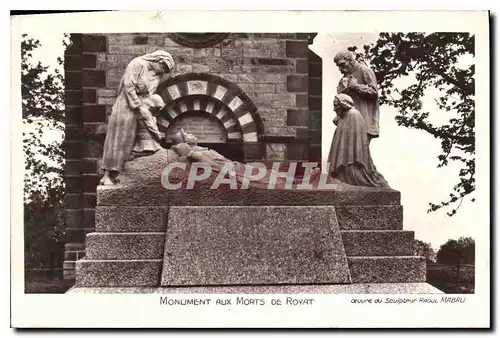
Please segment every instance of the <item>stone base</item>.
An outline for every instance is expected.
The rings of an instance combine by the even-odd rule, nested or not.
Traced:
[[[351,282],[356,284],[365,283],[417,283],[426,281],[426,266],[424,257],[410,256],[374,256],[372,257],[347,257],[348,271],[343,269],[333,272],[337,276],[335,280],[326,281],[322,280],[316,281],[312,280],[292,281],[280,280],[281,284],[290,284],[294,282],[298,284],[321,284],[347,283],[347,280],[338,279],[338,276],[343,276],[346,272],[350,274]],[[159,287],[164,259],[156,259],[122,260],[92,260],[82,259],[76,262],[76,285],[84,287],[130,287],[134,286],[149,287]],[[274,285],[278,284],[278,280],[264,282],[260,280],[228,280],[209,283],[213,285],[258,284],[265,284]],[[193,283],[185,285],[196,285]],[[337,267],[340,261],[337,260]],[[321,271],[314,274],[320,273],[324,275]],[[208,284],[200,283],[199,285]],[[169,285],[178,286],[173,284]]]
[[[191,207],[180,207],[171,207],[168,219],[162,269],[161,286],[259,285],[294,284],[338,284],[351,283],[348,264],[339,227],[335,215],[334,207],[323,206],[299,207],[280,206],[210,207],[203,206]]]
[[[66,293],[75,294],[177,294],[282,294],[294,294],[299,293],[304,294],[442,294],[443,292],[429,284],[423,283],[375,283],[353,284],[321,285],[276,285],[254,286],[224,286],[202,287],[73,287]]]
[[[413,255],[414,231],[403,230],[403,211],[400,192],[390,189],[378,189],[338,185],[334,190],[272,190],[252,188],[245,190],[209,189],[208,185],[193,189],[166,190],[160,183],[161,173],[166,163],[171,163],[170,151],[162,151],[153,156],[128,162],[119,185],[97,187],[96,232],[87,235],[85,257],[76,262],[76,285],[78,290],[102,292],[179,293],[199,292],[234,293],[297,293],[435,293],[426,286],[426,258]],[[182,173],[178,173],[179,183],[185,178]]]

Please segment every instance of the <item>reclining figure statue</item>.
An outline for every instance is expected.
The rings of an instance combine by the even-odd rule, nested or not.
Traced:
[[[333,180],[326,172],[322,174],[321,169],[313,164],[306,164],[304,177],[298,178],[294,175],[297,163],[291,163],[288,172],[279,171],[279,163],[275,163],[274,168],[268,168],[262,163],[242,163],[228,159],[214,150],[198,146],[196,136],[186,133],[182,130],[172,136],[172,148],[179,156],[179,162],[170,164],[164,172],[162,181],[167,179],[171,171],[174,167],[185,169],[185,163],[188,162],[192,164],[190,169],[188,181],[201,181],[207,179],[213,182],[212,189],[218,188],[221,183],[229,183],[230,189],[245,189],[252,188],[275,189],[279,190],[286,189],[334,189]],[[198,173],[199,168],[204,170],[203,175]],[[164,184],[168,189],[169,183],[165,180]]]

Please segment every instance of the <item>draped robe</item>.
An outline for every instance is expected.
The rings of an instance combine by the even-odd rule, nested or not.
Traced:
[[[331,145],[330,152],[328,157],[329,169],[339,180],[348,184],[357,186],[380,187],[389,187],[383,176],[376,170],[370,153],[368,139],[364,119],[360,112],[355,108],[344,111],[340,117]]]
[[[103,150],[102,164],[101,168],[105,170],[121,171],[125,161],[129,160],[136,138],[137,122],[138,114],[137,110],[141,105],[141,99],[145,98],[154,93],[161,79],[162,74],[156,74],[149,70],[149,62],[141,57],[137,57],[128,64],[123,75],[119,85],[117,97],[108,121],[107,130]]]
[[[372,69],[356,61],[351,74],[341,79],[337,88],[337,93],[341,93],[349,95],[354,102],[354,106],[361,114],[364,118],[367,128],[366,132],[373,137],[379,137],[379,111],[378,88],[376,77]],[[347,88],[347,83],[350,77],[356,78],[357,84],[354,88]]]

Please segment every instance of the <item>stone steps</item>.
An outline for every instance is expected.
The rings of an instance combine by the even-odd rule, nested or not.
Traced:
[[[162,270],[163,261],[159,259],[139,260],[93,260],[83,259],[76,262],[76,287],[101,287],[156,286],[160,286],[160,278]],[[426,278],[425,263],[425,258],[414,256],[374,256],[370,257],[347,257],[352,283],[406,283],[425,282]]]
[[[315,280],[321,275],[328,276],[339,269],[320,261],[329,255],[337,256],[336,249],[343,246],[331,243],[336,236],[343,245],[345,270],[349,270],[351,283],[411,283],[426,282],[425,258],[413,256],[414,231],[402,231],[403,209],[397,203],[399,195],[380,191],[372,196],[381,205],[344,205],[307,207],[303,206],[202,206],[182,207],[161,205],[145,206],[115,206],[97,205],[96,210],[96,232],[86,235],[86,257],[76,263],[76,284],[82,287],[158,287],[162,285],[188,285],[276,284],[296,283],[301,284],[308,282],[306,275]],[[277,266],[289,268],[270,278],[265,274],[240,277],[243,270],[262,271],[267,266],[272,268],[276,259],[282,262]],[[356,197],[350,191],[333,197],[336,201],[346,202]],[[314,195],[314,201],[320,205],[331,198],[321,193],[321,197]],[[319,251],[317,244],[326,241],[327,246]],[[228,274],[227,265],[237,269]],[[166,237],[167,219],[170,236]],[[313,269],[305,275],[299,271]],[[251,194],[245,197],[252,199],[257,196]],[[165,242],[170,249],[165,252]],[[220,263],[220,257],[224,257],[224,263]],[[208,199],[205,204],[213,204]],[[212,259],[216,259],[210,264],[206,264]],[[312,235],[315,239],[310,244]]]
[[[85,258],[99,260],[126,260],[149,259],[162,259],[163,255],[165,239],[165,232],[153,232],[149,233],[139,232],[134,233],[91,233],[87,235],[86,241],[87,245]]]
[[[107,287],[116,286],[160,286],[160,281],[161,271],[163,259],[137,260],[89,260],[85,258],[76,262],[76,286],[86,287],[103,286]]]
[[[95,210],[95,224],[97,232],[165,232],[168,212],[168,207],[150,207],[144,206],[140,207],[130,206],[97,206]]]
[[[278,294],[348,294],[356,295],[363,294],[443,294],[440,290],[424,282],[414,282],[410,283],[368,283],[346,284],[329,284],[307,285],[252,285],[218,286],[158,287],[72,287],[67,293],[86,294],[159,294],[163,295],[174,294]]]
[[[135,185],[101,186],[97,186],[97,206],[134,206],[162,207],[171,206],[336,206],[391,205],[399,206],[401,198],[400,192],[392,189],[379,189],[358,187],[354,189],[328,190],[277,190],[259,189],[237,190],[215,189],[189,190],[185,189],[173,190],[168,190],[159,184],[141,186],[140,190]]]
[[[94,232],[87,235],[86,259],[110,260],[131,259],[162,259],[163,255],[165,238],[165,232],[105,233]],[[349,230],[347,231],[341,231],[345,252],[348,257],[355,256],[405,256],[413,254],[413,243],[414,231],[384,230],[369,231],[367,230]]]
[[[168,207],[126,206],[96,206],[95,217],[96,232],[165,232],[168,215]],[[403,220],[403,210],[402,206],[396,205],[383,205],[351,206],[336,206],[335,209],[337,220],[341,230],[402,230]]]
[[[399,205],[374,205],[358,206],[350,205],[348,206],[335,206],[335,210],[338,222],[341,230],[403,230],[403,207]]]
[[[348,261],[352,283],[388,283],[411,282],[426,282],[426,264],[425,257],[413,256],[368,256],[366,257],[348,257]]]
[[[413,255],[413,249],[414,231],[393,230],[377,230],[373,231],[367,230],[350,230],[346,231],[341,231],[345,252],[348,257],[355,256],[409,256]]]

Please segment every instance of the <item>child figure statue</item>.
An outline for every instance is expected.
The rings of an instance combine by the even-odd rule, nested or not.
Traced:
[[[130,160],[132,160],[137,157],[148,156],[163,148],[160,143],[164,136],[158,129],[156,115],[165,105],[162,98],[157,93],[142,100],[142,105],[144,109],[140,109],[140,113],[137,117],[137,123],[136,140],[132,152]]]

